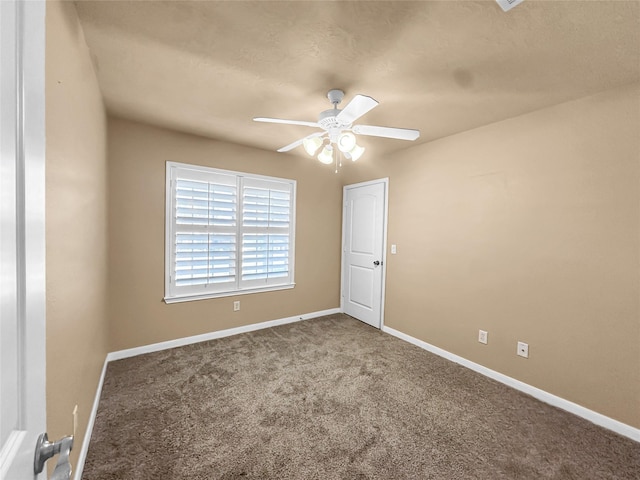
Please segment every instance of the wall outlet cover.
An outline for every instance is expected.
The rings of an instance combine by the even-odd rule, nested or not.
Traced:
[[[518,342],[517,345],[517,355],[521,356],[525,358],[528,358],[528,344],[523,342]]]
[[[478,340],[480,343],[487,344],[488,342],[488,332],[483,330],[479,330]]]

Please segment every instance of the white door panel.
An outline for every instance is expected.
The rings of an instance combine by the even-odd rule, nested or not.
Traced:
[[[385,218],[386,208],[386,181],[376,181],[344,187],[343,251],[342,304],[344,312],[377,328],[381,328],[382,318],[382,302],[384,271]]]
[[[0,6],[0,298],[0,480],[26,480],[38,478],[33,467],[36,439],[45,428],[45,353],[44,156],[44,2],[1,0]]]
[[[375,233],[376,221],[375,217],[378,198],[374,195],[365,194],[360,196],[352,195],[350,216],[351,220],[351,233],[350,250],[352,254],[375,255]]]
[[[373,286],[375,282],[373,278],[374,273],[373,269],[360,267],[356,265],[351,265],[349,275],[350,282],[349,285],[349,301],[364,308],[370,309],[374,309],[373,294]]]

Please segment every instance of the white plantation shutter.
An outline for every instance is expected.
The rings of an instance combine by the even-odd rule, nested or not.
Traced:
[[[234,172],[167,162],[167,209],[165,298],[167,302],[259,291],[293,286],[293,250],[295,191],[295,181],[255,176]]]
[[[180,287],[212,285],[211,290],[220,290],[225,288],[224,284],[235,283],[236,269],[236,233],[237,189],[234,177],[228,178],[221,176],[207,181],[196,181],[178,177],[175,181],[175,218],[174,251],[175,285]]]
[[[242,217],[241,240],[242,244],[241,285],[248,286],[277,284],[287,280],[289,274],[289,258],[291,233],[292,195],[290,183],[278,182],[248,178],[244,178],[242,189]]]

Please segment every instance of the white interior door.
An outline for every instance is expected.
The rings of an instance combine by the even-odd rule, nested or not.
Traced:
[[[344,186],[342,287],[342,309],[345,313],[377,328],[381,328],[384,281],[384,252],[385,244],[387,179]]]
[[[0,479],[25,480],[37,478],[33,468],[36,439],[45,429],[45,307],[44,188],[44,2],[0,0],[0,297]]]

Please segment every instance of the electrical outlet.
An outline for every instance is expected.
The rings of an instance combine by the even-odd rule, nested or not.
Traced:
[[[528,344],[523,342],[518,342],[517,345],[517,355],[521,356],[525,358],[528,358],[529,354],[528,350],[529,348]]]
[[[397,252],[397,246],[394,244],[392,244],[391,247],[391,254],[396,254]]]
[[[478,340],[480,343],[487,344],[488,342],[488,332],[483,330],[479,330]]]
[[[239,311],[240,309],[240,301],[234,301],[233,306],[233,311]]]

